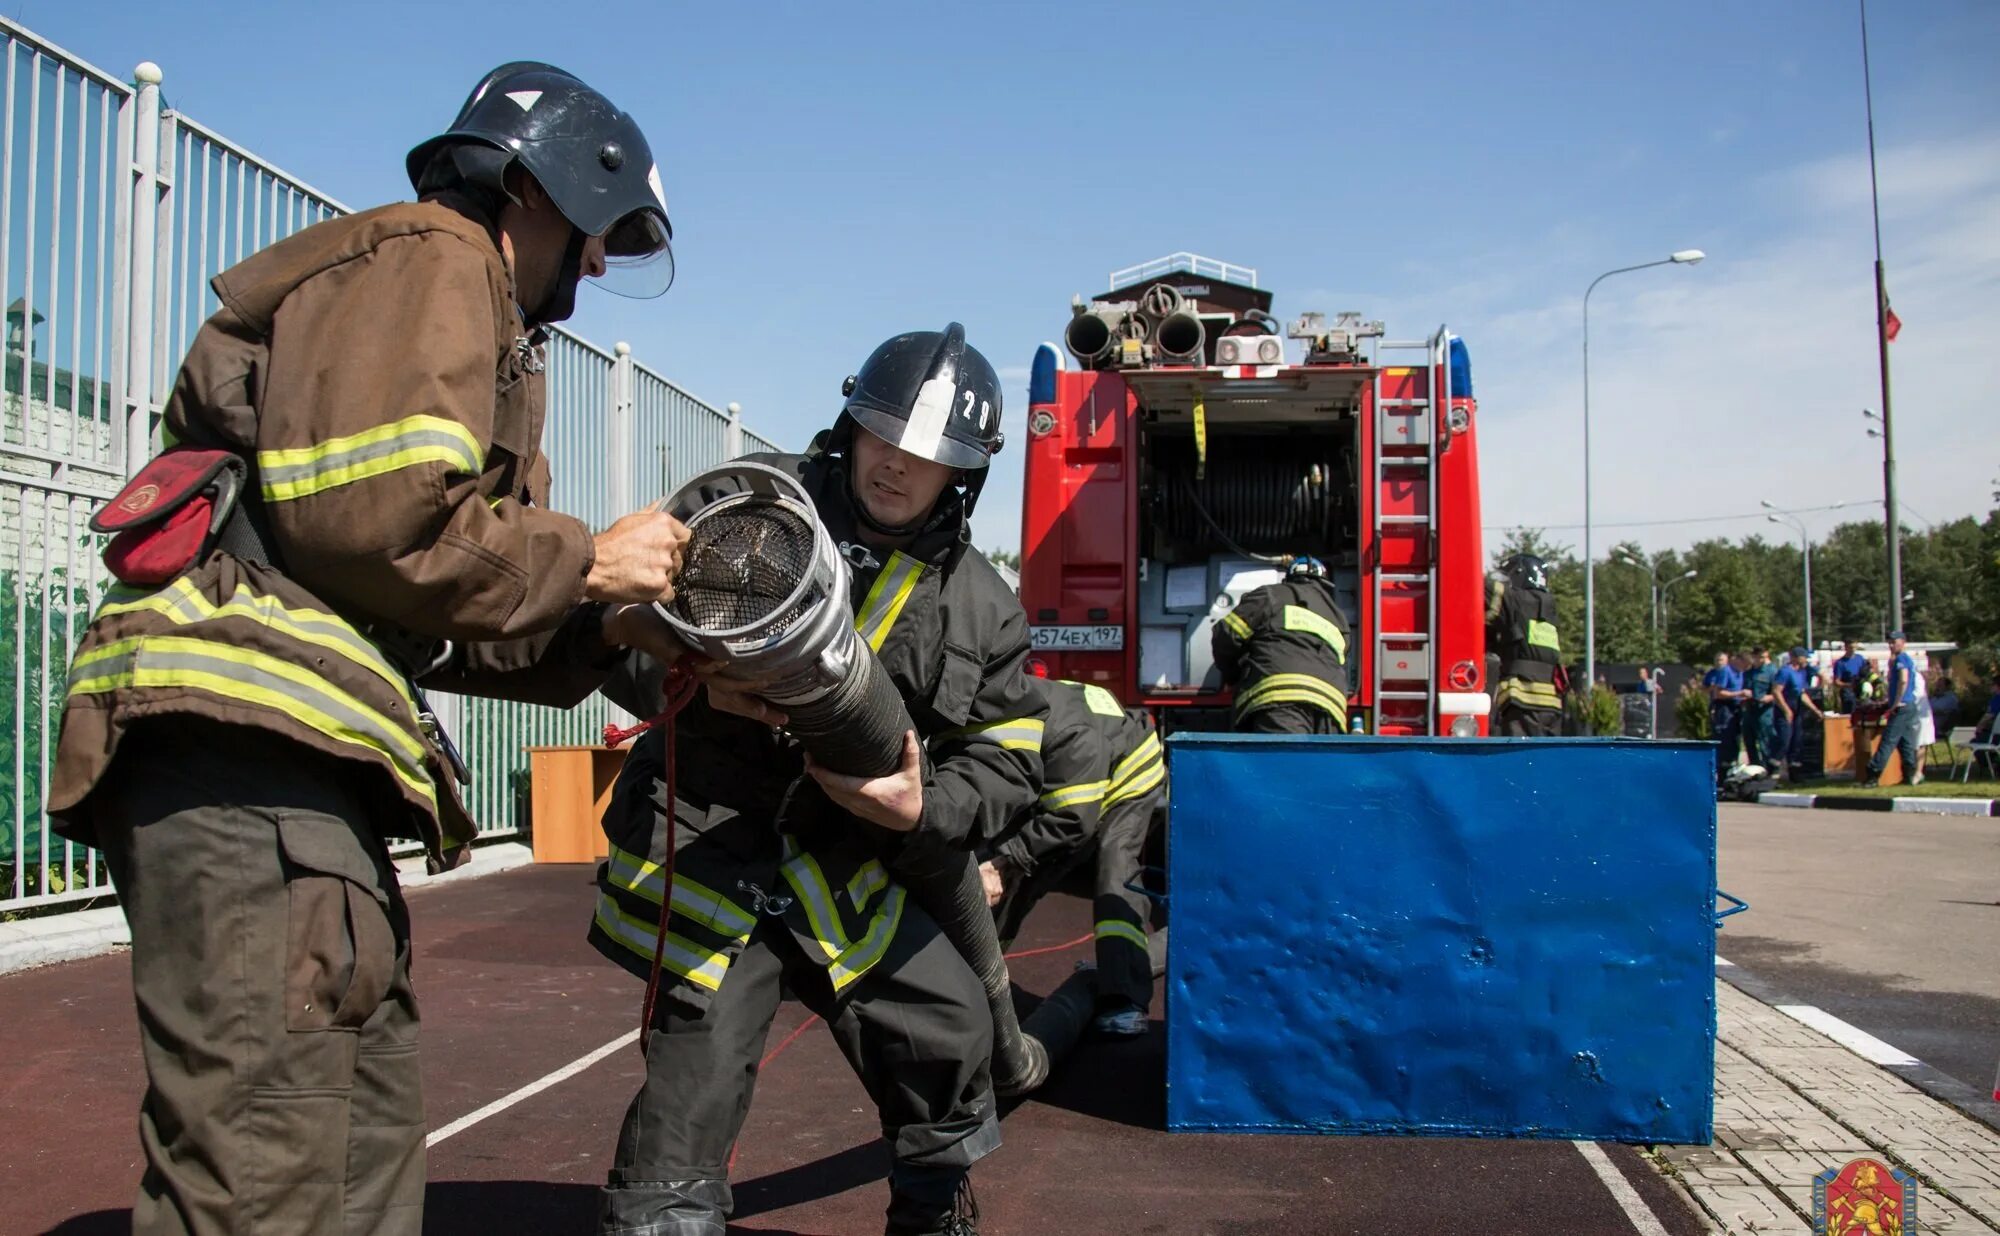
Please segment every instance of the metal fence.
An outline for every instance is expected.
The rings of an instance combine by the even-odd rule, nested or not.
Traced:
[[[156,447],[158,414],[188,343],[217,305],[209,279],[266,245],[347,210],[343,204],[161,103],[159,69],[141,64],[128,85],[4,18],[0,23],[0,298],[7,302],[0,368],[0,868],[0,912],[98,897],[110,891],[102,861],[49,832],[44,806],[69,661],[106,582],[88,517]],[[692,473],[743,451],[777,449],[724,413],[635,362],[624,344],[611,352],[559,331],[549,347],[549,411],[544,443],[554,466],[553,505],[597,528],[671,490]],[[572,712],[470,699],[439,701],[476,775],[468,802],[483,834],[514,832],[525,825],[527,745],[594,742],[610,710],[596,698]]]

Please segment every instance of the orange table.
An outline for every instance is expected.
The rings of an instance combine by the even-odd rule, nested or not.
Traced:
[[[1854,731],[1852,765],[1855,778],[1865,780],[1868,776],[1868,763],[1872,757],[1886,727],[1881,720],[1855,724]],[[1892,751],[1879,778],[1879,784],[1886,786],[1902,784],[1905,780],[1898,753]]]
[[[612,787],[626,757],[626,749],[597,746],[529,746],[531,765],[531,818],[533,859],[538,863],[589,863],[608,856],[608,844],[599,822],[609,802]]]

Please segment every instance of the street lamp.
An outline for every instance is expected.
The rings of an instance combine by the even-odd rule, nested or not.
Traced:
[[[1586,606],[1586,654],[1584,670],[1586,689],[1595,683],[1594,562],[1592,554],[1592,525],[1588,313],[1590,297],[1599,283],[1612,276],[1669,264],[1695,265],[1706,256],[1700,249],[1683,249],[1670,254],[1667,258],[1608,271],[1594,279],[1587,288],[1583,303],[1583,403],[1584,551]]]
[[[1766,517],[1769,522],[1790,526],[1797,530],[1801,539],[1805,609],[1804,631],[1806,648],[1810,651],[1816,648],[1813,640],[1812,617],[1811,550],[1809,535],[1803,522],[1789,512],[1781,510],[1771,500],[1761,500],[1760,504],[1770,512]],[[1837,509],[1845,503],[1836,503],[1827,509]]]
[[[1667,600],[1673,587],[1698,577],[1697,569],[1690,569],[1683,574],[1668,581],[1661,587],[1659,599],[1656,603],[1656,643],[1661,644],[1661,655],[1665,655],[1663,642],[1666,632],[1665,616]]]
[[[1622,548],[1614,552],[1614,558],[1646,569],[1649,575],[1653,645],[1652,651],[1655,660],[1665,655],[1662,640],[1662,614],[1665,594],[1674,586],[1692,579],[1698,575],[1698,570],[1691,569],[1661,585],[1658,580],[1656,563],[1640,557],[1628,549]]]

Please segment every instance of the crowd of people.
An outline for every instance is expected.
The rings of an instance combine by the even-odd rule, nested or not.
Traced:
[[[1873,658],[1863,653],[1859,641],[1847,640],[1837,658],[1796,646],[1778,657],[1762,645],[1740,652],[1719,651],[1700,684],[1709,701],[1711,737],[1716,741],[1719,778],[1740,764],[1761,766],[1780,780],[1794,780],[1810,763],[1808,737],[1830,713],[1881,722],[1883,734],[1867,768],[1864,785],[1876,784],[1892,752],[1900,755],[1907,782],[1921,785],[1930,748],[1956,721],[1960,701],[1948,675],[1926,671],[1908,649],[1904,632],[1891,632],[1887,655]],[[1980,722],[1982,738],[2000,709],[2000,692]]]

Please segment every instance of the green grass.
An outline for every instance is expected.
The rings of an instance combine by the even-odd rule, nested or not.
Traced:
[[[1967,783],[1934,779],[1927,774],[1925,782],[1918,786],[1903,785],[1863,788],[1852,780],[1820,783],[1804,782],[1795,787],[1782,787],[1787,790],[1824,796],[1877,798],[1907,797],[1988,799],[2000,797],[2000,782],[1974,780]]]

